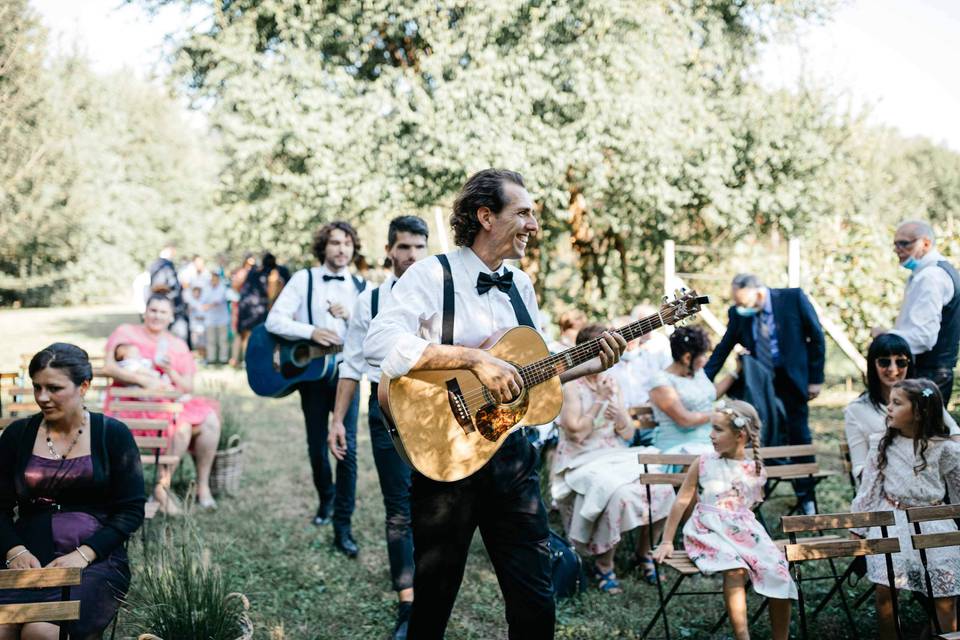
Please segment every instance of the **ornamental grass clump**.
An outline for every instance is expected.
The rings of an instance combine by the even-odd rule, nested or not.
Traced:
[[[185,539],[175,540],[170,529],[164,532],[164,539],[149,546],[146,560],[137,573],[134,586],[124,603],[133,627],[139,633],[168,640],[191,638],[207,640],[235,640],[252,637],[252,627],[246,613],[248,603],[242,595],[230,592],[225,578],[219,568],[211,564],[209,551],[203,548],[197,535],[186,525],[181,526],[186,534]]]

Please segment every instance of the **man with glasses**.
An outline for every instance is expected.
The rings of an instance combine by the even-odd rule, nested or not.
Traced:
[[[931,379],[940,389],[946,406],[951,396],[960,340],[960,274],[935,248],[935,235],[931,226],[923,221],[912,220],[903,223],[897,228],[894,239],[894,251],[901,265],[912,272],[908,280],[903,302],[892,333],[898,334],[907,341],[915,357],[916,377]]]

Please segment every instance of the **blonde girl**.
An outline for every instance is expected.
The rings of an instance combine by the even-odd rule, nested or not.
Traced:
[[[683,529],[684,546],[692,562],[705,574],[722,573],[724,601],[737,640],[749,639],[745,586],[749,578],[756,593],[768,597],[773,639],[780,640],[788,639],[791,599],[797,599],[797,589],[790,575],[786,560],[751,510],[762,501],[766,473],[759,456],[760,419],[754,407],[743,401],[727,401],[720,404],[714,414],[710,437],[714,451],[701,456],[690,466],[666,524],[662,541],[653,556],[658,563],[670,557],[674,550],[672,542],[680,520],[692,501],[696,504]],[[748,459],[746,448],[748,443],[753,446]]]

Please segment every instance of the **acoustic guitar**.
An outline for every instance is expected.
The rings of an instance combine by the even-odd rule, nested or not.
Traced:
[[[507,403],[498,403],[470,370],[446,370],[418,371],[393,379],[383,376],[377,390],[380,406],[388,422],[390,435],[400,456],[423,475],[438,481],[456,481],[472,475],[492,457],[511,433],[522,426],[547,424],[558,417],[562,403],[559,375],[598,356],[600,352],[599,338],[551,356],[541,336],[532,328],[520,326],[494,334],[481,346],[495,356],[516,366],[524,382],[520,395]],[[710,299],[693,291],[678,291],[673,301],[665,301],[657,313],[615,330],[629,342],[662,326],[675,324],[697,313]]]
[[[245,354],[246,372],[249,386],[257,395],[271,397],[282,397],[291,393],[299,383],[307,381],[330,380],[337,378],[338,369],[335,355],[342,350],[342,346],[323,347],[310,340],[288,340],[270,333],[266,330],[265,325],[261,324],[252,329]]]

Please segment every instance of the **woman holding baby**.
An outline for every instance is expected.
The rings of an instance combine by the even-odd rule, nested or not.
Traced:
[[[183,409],[171,423],[165,435],[171,440],[167,454],[182,456],[189,448],[194,458],[197,474],[197,504],[205,509],[213,509],[217,507],[210,490],[209,479],[220,435],[219,403],[212,399],[187,395],[193,393],[196,364],[186,342],[170,333],[168,328],[173,320],[173,308],[169,300],[161,295],[153,295],[148,300],[142,325],[125,324],[116,328],[110,336],[106,345],[104,372],[113,379],[112,387],[129,386],[168,391],[175,390],[185,395],[176,401],[183,403]],[[163,467],[154,494],[162,509],[168,513],[175,513],[178,509],[170,500],[167,490],[174,468]],[[110,412],[120,418],[166,418],[171,414],[143,412]],[[112,395],[108,389],[105,411],[109,413]]]

